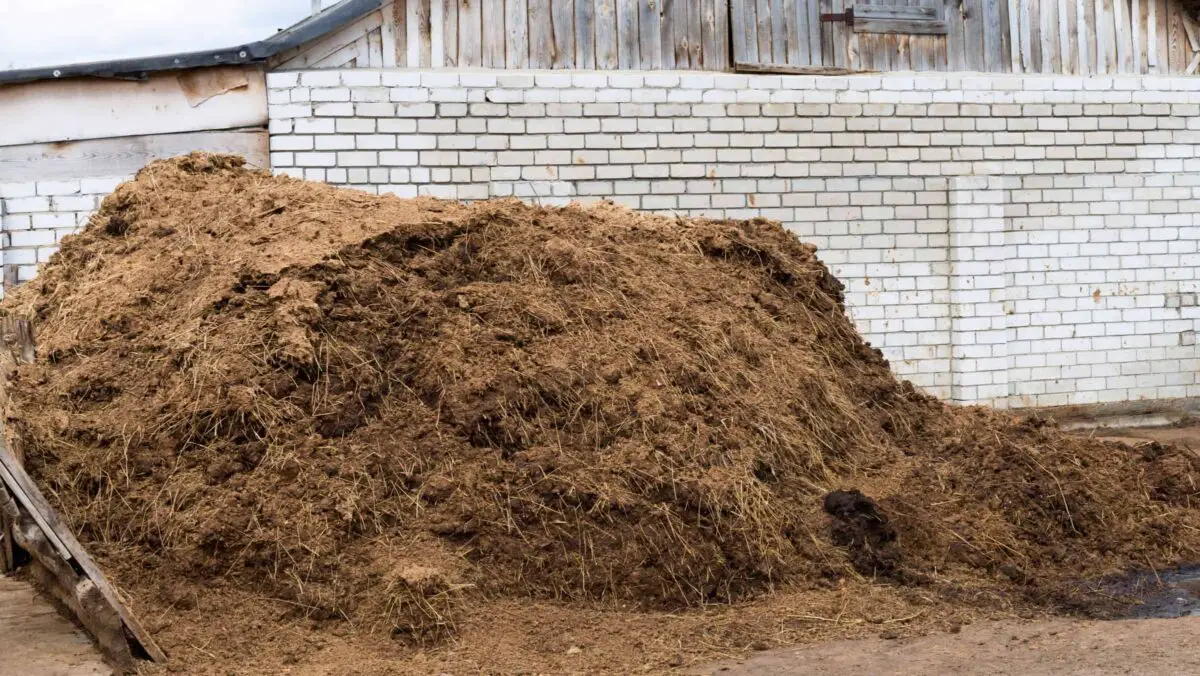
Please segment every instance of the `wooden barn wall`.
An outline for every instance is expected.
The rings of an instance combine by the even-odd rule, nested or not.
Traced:
[[[460,67],[555,69],[668,69],[729,70],[729,0],[395,0],[397,66],[417,68]]]
[[[1200,63],[1200,32],[1175,0],[730,0],[734,63],[738,66],[786,68],[816,66],[885,71],[963,71],[1084,74],[1194,73]],[[822,15],[837,15],[863,5],[934,8],[946,23],[946,35],[890,34],[855,32],[846,22],[821,20]]]
[[[1011,43],[1016,47],[1010,51],[1011,71],[1025,73],[1114,74],[1194,74],[1200,54],[1200,32],[1178,3],[1168,0],[1006,0],[1009,14],[1017,18],[1009,26]]]

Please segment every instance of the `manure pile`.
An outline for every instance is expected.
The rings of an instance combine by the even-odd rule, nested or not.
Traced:
[[[542,208],[509,200],[463,204],[379,197],[245,169],[236,157],[196,155],[153,163],[107,198],[82,233],[69,239],[38,278],[10,295],[2,308],[35,320],[39,356],[13,374],[6,406],[8,433],[21,443],[31,472],[143,614],[164,628],[220,591],[322,628],[344,625],[399,645],[437,651],[481,603],[513,600],[650,613],[746,603],[795,590],[830,593],[848,583],[905,589],[953,607],[1070,609],[1096,602],[1079,580],[1200,560],[1200,461],[1188,451],[1157,445],[1132,447],[1066,435],[1034,418],[944,405],[898,380],[846,317],[840,284],[819,261],[814,249],[767,221],[709,221],[644,215],[613,206]],[[223,618],[226,634],[257,638],[249,615]],[[201,661],[216,647],[190,652],[178,626],[164,647]]]

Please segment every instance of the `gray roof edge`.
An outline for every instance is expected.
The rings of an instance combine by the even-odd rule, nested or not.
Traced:
[[[259,63],[283,51],[301,45],[344,26],[381,6],[384,0],[343,0],[335,5],[263,40],[239,46],[182,53],[4,71],[0,71],[0,85],[46,80],[89,77],[140,79],[153,72],[216,66]]]

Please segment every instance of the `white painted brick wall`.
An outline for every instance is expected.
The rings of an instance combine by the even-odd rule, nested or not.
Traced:
[[[58,248],[58,243],[62,238],[82,227],[103,198],[128,176],[120,176],[18,183],[0,183],[0,265],[16,267],[17,281],[27,281],[35,276],[38,264],[46,262]]]

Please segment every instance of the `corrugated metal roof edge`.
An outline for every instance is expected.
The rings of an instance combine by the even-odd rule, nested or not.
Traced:
[[[153,72],[216,66],[260,63],[285,50],[301,45],[343,26],[380,7],[384,0],[343,0],[337,4],[265,39],[245,45],[211,50],[104,61],[4,71],[0,71],[0,84],[6,84],[81,77],[140,79]]]

